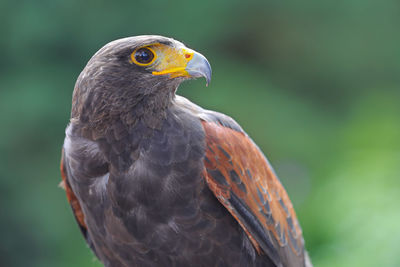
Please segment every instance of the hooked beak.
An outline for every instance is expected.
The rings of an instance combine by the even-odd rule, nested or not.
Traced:
[[[207,87],[211,80],[212,70],[210,65],[207,59],[201,54],[197,52],[195,52],[192,58],[188,63],[185,69],[191,77],[197,78],[200,77],[204,77],[206,80]]]

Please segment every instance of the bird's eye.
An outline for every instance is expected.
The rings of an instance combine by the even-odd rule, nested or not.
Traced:
[[[151,48],[147,47],[144,47],[137,49],[131,54],[131,58],[134,63],[140,66],[146,66],[150,65],[154,62],[156,58],[156,54],[155,53]]]

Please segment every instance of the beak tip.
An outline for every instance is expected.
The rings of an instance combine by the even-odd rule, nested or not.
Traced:
[[[193,57],[191,61],[188,64],[186,69],[189,74],[190,75],[195,78],[202,77],[206,78],[206,87],[210,84],[212,72],[211,67],[207,59],[202,55],[201,54],[196,52]]]
[[[209,71],[205,72],[203,75],[203,76],[206,80],[206,87],[208,87],[211,81],[211,68],[209,68]]]

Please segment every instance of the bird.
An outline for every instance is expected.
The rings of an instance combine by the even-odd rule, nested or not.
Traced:
[[[143,35],[118,39],[105,45],[93,55],[78,77],[73,92],[71,114],[65,133],[61,159],[62,184],[76,220],[88,245],[103,265],[108,267],[129,266],[147,267],[192,266],[222,267],[226,266],[311,267],[312,263],[306,250],[301,228],[287,193],[264,154],[234,119],[221,113],[204,109],[176,93],[179,86],[183,81],[204,77],[208,86],[212,73],[210,63],[202,54],[191,49],[175,39],[156,35]]]

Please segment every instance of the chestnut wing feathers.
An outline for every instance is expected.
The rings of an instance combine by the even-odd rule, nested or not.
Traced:
[[[277,266],[304,266],[304,243],[300,226],[288,195],[263,154],[253,142],[232,119],[221,114],[213,113],[213,116],[208,115],[202,116],[202,122],[206,135],[206,151],[204,176],[210,188],[218,199],[227,209],[238,222],[247,234],[259,254],[265,252]]]
[[[82,209],[78,199],[72,189],[68,180],[68,176],[66,160],[64,153],[64,149],[62,149],[62,153],[60,167],[61,174],[62,180],[60,185],[66,192],[68,202],[70,205],[75,218],[81,231],[81,232],[89,246],[97,256],[97,254],[89,234]]]

